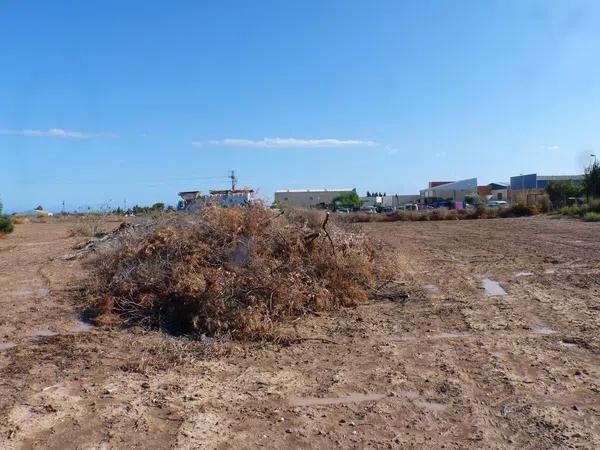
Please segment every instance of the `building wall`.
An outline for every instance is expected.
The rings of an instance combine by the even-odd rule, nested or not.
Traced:
[[[477,186],[477,194],[481,196],[486,196],[491,195],[492,191],[491,186],[489,185],[485,185],[483,186]]]
[[[537,189],[537,174],[528,174],[524,175],[515,176],[511,177],[510,182],[510,186],[511,190],[522,190]]]
[[[322,204],[328,205],[332,203],[334,199],[344,193],[354,192],[349,189],[347,190],[281,190],[275,192],[275,201],[282,204],[293,206],[306,208],[315,207]]]
[[[498,200],[507,201],[508,199],[508,188],[504,188],[506,189],[495,189],[491,190],[492,201],[493,200]]]
[[[455,190],[444,190],[436,189],[434,190],[426,190],[422,191],[421,198],[427,203],[431,203],[432,200],[437,199],[451,199],[455,201],[464,201],[465,197],[474,195],[476,193],[473,189]]]

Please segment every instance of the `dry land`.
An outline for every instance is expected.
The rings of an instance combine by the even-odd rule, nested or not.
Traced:
[[[370,223],[358,226],[400,256],[400,278],[411,296],[405,301],[378,300],[354,309],[302,318],[287,326],[304,338],[291,345],[194,342],[143,329],[91,329],[79,318],[75,294],[84,274],[81,260],[61,260],[82,238],[68,237],[69,223],[32,223],[17,226],[15,233],[0,241],[0,448],[314,448],[407,448],[600,448],[600,224],[545,217],[530,218],[435,222]]]

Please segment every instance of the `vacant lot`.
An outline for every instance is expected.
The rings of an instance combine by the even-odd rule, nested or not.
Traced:
[[[569,220],[538,218],[450,222],[376,223],[360,226],[374,239],[383,241],[401,257],[400,277],[411,297],[405,302],[379,301],[331,315],[311,316],[288,325],[304,338],[291,346],[195,343],[139,329],[119,330],[88,328],[77,316],[73,293],[83,275],[80,260],[61,260],[81,238],[68,237],[69,224],[24,224],[0,243],[0,448],[301,448],[362,447],[511,448],[600,447],[600,225]],[[488,296],[482,287],[485,279],[490,290],[505,289],[506,295]]]

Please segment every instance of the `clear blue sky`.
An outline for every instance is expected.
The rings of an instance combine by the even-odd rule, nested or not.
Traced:
[[[371,190],[399,193],[416,193],[428,180],[478,177],[481,183],[508,180],[511,175],[533,172],[544,174],[581,173],[592,152],[600,153],[600,3],[596,1],[508,0],[364,1],[162,1],[0,1],[0,197],[9,211],[38,206],[57,211],[63,199],[69,209],[90,205],[163,202],[177,203],[177,191],[225,187],[227,170],[236,169],[241,185],[252,186],[271,199],[276,188],[356,187],[361,192]]]

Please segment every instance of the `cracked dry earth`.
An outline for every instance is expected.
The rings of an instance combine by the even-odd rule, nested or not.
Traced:
[[[51,258],[63,255],[80,239],[68,238],[68,223],[22,224],[0,244],[0,448],[162,449],[174,448],[600,448],[600,225],[546,217],[521,219],[365,224],[359,227],[400,256],[400,277],[411,294],[407,302],[379,301],[333,314],[307,317],[288,325],[289,330],[308,339],[286,347],[270,344],[198,343],[137,329],[122,330],[90,328],[79,321],[71,292],[83,275],[80,261],[65,261]]]

